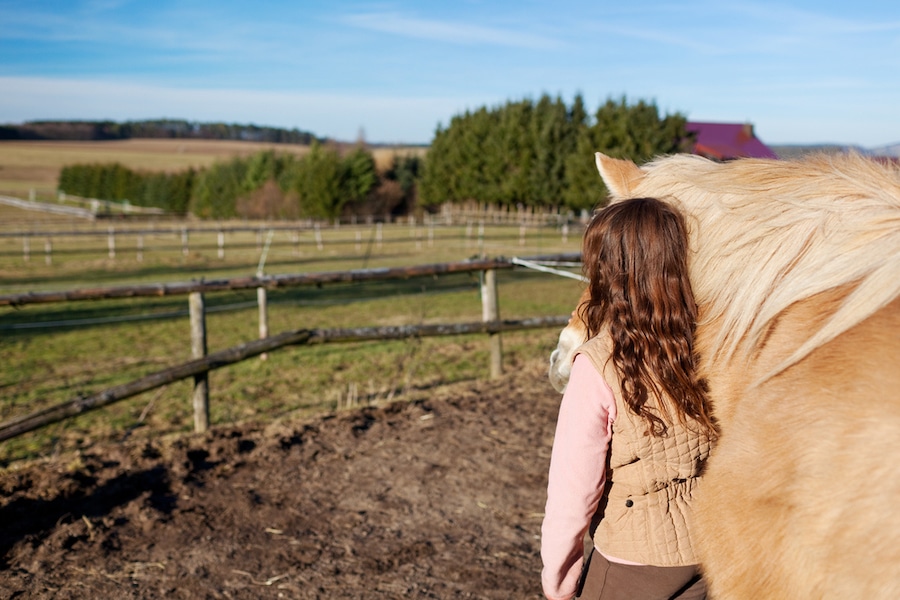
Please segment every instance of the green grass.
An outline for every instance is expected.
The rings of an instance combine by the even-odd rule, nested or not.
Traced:
[[[132,380],[191,359],[187,296],[59,303],[0,309],[0,422]],[[353,343],[282,349],[210,373],[211,422],[216,425],[336,410],[354,391],[362,403],[401,398],[408,392],[488,376],[488,337],[477,335],[402,341]],[[54,237],[52,262],[47,264],[33,243],[31,260],[23,261],[20,237],[0,238],[0,294],[245,276],[255,273],[260,255],[254,231],[228,237],[225,259],[217,257],[216,233],[192,235],[190,253],[182,255],[180,234],[145,235],[143,261],[138,261],[126,234],[118,237],[116,258],[109,258],[104,229],[95,237]],[[506,256],[578,251],[579,238],[572,234],[565,242],[554,228],[527,230],[525,246],[521,245],[518,228],[486,227],[483,245],[463,227],[436,228],[430,243],[427,229],[396,225],[384,228],[381,247],[375,243],[371,226],[322,229],[324,248],[319,251],[310,231],[298,246],[288,232],[276,232],[264,269],[268,274],[331,271],[458,261],[474,255]],[[274,290],[269,292],[269,334],[300,328],[356,327],[481,320],[481,307],[477,273]],[[131,436],[159,436],[192,430],[191,382],[185,380],[0,444],[0,463]],[[579,296],[580,283],[551,275],[518,270],[498,272],[501,318],[515,318],[568,314]],[[255,290],[206,294],[209,352],[213,352],[258,338],[258,316]],[[557,331],[548,329],[503,334],[505,369],[528,361],[547,356],[555,344]],[[44,225],[40,232],[52,236],[55,227]]]

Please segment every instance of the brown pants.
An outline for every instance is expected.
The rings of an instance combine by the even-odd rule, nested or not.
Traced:
[[[577,598],[588,600],[704,600],[706,596],[706,586],[696,565],[680,567],[663,567],[621,564],[608,561],[602,554],[592,550],[585,566]]]

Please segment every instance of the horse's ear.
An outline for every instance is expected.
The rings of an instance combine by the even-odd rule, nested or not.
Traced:
[[[597,151],[595,155],[597,167],[603,180],[607,187],[614,196],[627,198],[633,195],[633,190],[645,175],[632,161],[611,158]]]

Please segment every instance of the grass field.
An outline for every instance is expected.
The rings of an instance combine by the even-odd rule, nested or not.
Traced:
[[[159,298],[59,303],[0,309],[0,422],[122,383],[191,359],[187,297]],[[254,275],[268,236],[265,223],[158,222],[159,232],[144,234],[140,261],[132,228],[147,229],[151,224],[117,223],[115,258],[109,254],[109,224],[40,217],[12,207],[0,207],[0,232],[20,232],[0,239],[0,294]],[[373,342],[284,349],[210,373],[212,425],[334,410],[353,397],[363,403],[399,399],[438,385],[488,376],[487,336],[461,336],[381,343]],[[334,271],[459,261],[475,255],[522,256],[577,251],[581,239],[574,233],[565,239],[558,228],[485,226],[482,238],[472,226],[434,227],[386,224],[376,242],[376,226],[359,224],[320,229],[321,249],[312,230],[274,231],[265,263],[266,274]],[[475,273],[363,284],[339,284],[271,291],[269,295],[269,330],[272,335],[291,329],[376,326],[481,320],[479,281]],[[191,381],[184,381],[0,444],[0,463],[82,447],[101,439],[185,433],[192,428]],[[580,283],[550,275],[518,270],[499,272],[501,318],[516,318],[568,314],[578,296]],[[258,321],[255,291],[207,294],[209,351],[213,352],[258,338]],[[556,330],[537,330],[503,335],[505,369],[538,356],[546,356],[555,344]],[[224,256],[219,258],[216,227],[225,228],[253,226],[246,231],[226,234]],[[189,252],[183,253],[181,226],[211,228],[208,232],[190,234]],[[30,232],[30,257],[24,260],[22,231]],[[52,239],[49,261],[43,243]],[[75,231],[92,235],[60,235]]]

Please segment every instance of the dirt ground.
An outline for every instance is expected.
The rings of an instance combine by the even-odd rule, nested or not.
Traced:
[[[204,435],[97,446],[76,456],[61,456],[0,472],[0,599],[77,599],[454,598],[540,598],[539,536],[550,450],[559,398],[547,382],[545,363],[537,361],[491,382],[470,382],[423,392],[413,400],[343,411],[314,420],[264,423],[218,429]]]

